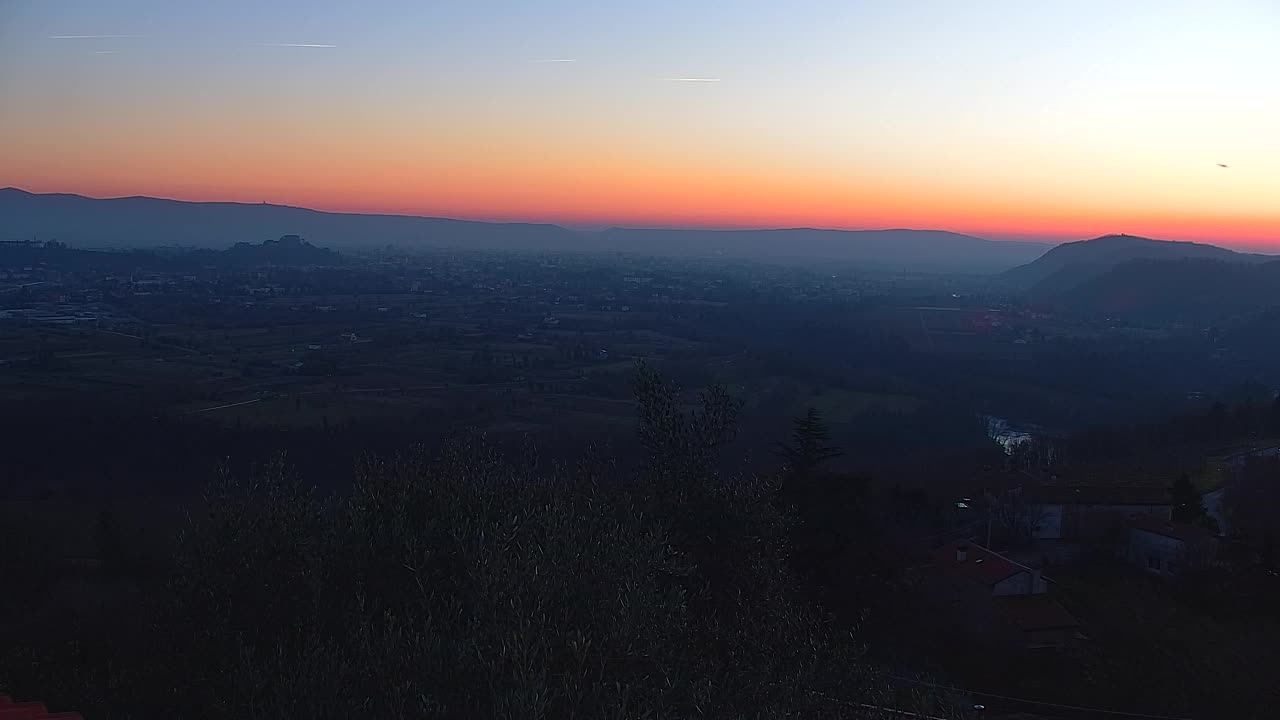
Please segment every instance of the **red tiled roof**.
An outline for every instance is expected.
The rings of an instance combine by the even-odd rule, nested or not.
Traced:
[[[998,603],[1004,617],[1024,632],[1079,627],[1079,622],[1049,594],[1034,594],[1032,595],[1013,595],[994,598]]]
[[[1027,569],[1003,556],[967,541],[955,541],[944,545],[933,552],[934,564],[945,572],[987,586],[994,585],[1005,579]],[[961,547],[965,549],[966,559],[962,561],[958,559],[958,551]]]
[[[1131,519],[1131,527],[1140,530],[1190,543],[1208,540],[1215,537],[1214,533],[1202,527],[1180,522],[1164,521],[1146,517]]]
[[[46,710],[44,704],[37,702],[14,702],[9,695],[0,694],[0,720],[82,720],[82,716],[75,712],[63,712],[51,713]]]
[[[1130,505],[1166,505],[1170,503],[1169,491],[1164,487],[1142,486],[1079,486],[1057,485],[1030,485],[1024,486],[1023,495],[1026,502],[1042,504]]]

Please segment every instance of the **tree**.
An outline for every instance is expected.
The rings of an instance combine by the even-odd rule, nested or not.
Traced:
[[[844,454],[842,449],[830,443],[830,433],[820,413],[811,407],[805,415],[793,420],[794,427],[788,442],[778,444],[778,455],[784,461],[782,497],[795,520],[791,525],[791,564],[824,606],[833,611],[851,626],[860,624],[884,596],[892,572],[880,550],[882,529],[878,518],[871,511],[870,479],[861,476],[827,471],[823,464]]]
[[[277,464],[248,486],[225,482],[209,496],[184,539],[172,623],[185,630],[176,647],[202,650],[182,655],[163,682],[192,716],[552,718],[567,717],[653,718],[834,716],[863,704],[884,704],[857,646],[836,634],[818,610],[805,602],[787,562],[787,520],[776,501],[776,485],[765,478],[723,473],[718,467],[719,449],[732,432],[738,404],[720,387],[705,390],[698,411],[682,411],[678,389],[645,365],[638,367],[635,384],[646,463],[634,476],[589,451],[575,464],[544,466],[529,452],[511,462],[480,442],[458,441],[437,454],[368,459],[358,467],[351,497],[331,505]]]
[[[1261,551],[1269,547],[1269,551],[1274,560],[1275,541],[1280,538],[1280,459],[1270,457],[1250,458],[1237,480],[1227,485],[1224,500],[1224,508],[1227,514],[1231,533]]]
[[[1191,481],[1186,472],[1180,474],[1171,488],[1172,521],[1188,523],[1202,523],[1209,516],[1199,492]]]
[[[1030,543],[1047,516],[1043,505],[1027,503],[1020,489],[1005,491],[994,495],[990,505],[991,522],[999,528],[1003,535],[1002,540],[1011,546],[1021,546]]]
[[[1273,435],[1280,435],[1280,394],[1277,394],[1271,405],[1268,420],[1268,432]]]
[[[97,546],[97,555],[102,568],[106,572],[110,574],[118,573],[123,569],[124,557],[121,535],[113,510],[105,508],[99,512],[95,529],[95,538]]]
[[[673,481],[687,487],[713,473],[713,466],[720,447],[732,438],[741,404],[730,396],[723,386],[711,385],[699,394],[700,409],[691,413],[682,413],[679,388],[641,361],[637,365],[632,388],[638,404],[639,423],[638,436],[645,453],[645,472],[650,479]]]
[[[795,473],[803,475],[811,472],[827,461],[844,455],[842,448],[830,444],[830,432],[820,412],[815,408],[810,407],[805,416],[794,419],[790,442],[778,444],[778,454]]]

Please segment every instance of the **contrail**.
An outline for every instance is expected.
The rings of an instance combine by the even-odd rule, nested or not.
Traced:
[[[59,35],[55,36],[48,36],[48,39],[58,39],[62,40],[75,39],[115,39],[142,38],[147,36],[141,35]]]
[[[328,44],[298,43],[254,43],[258,46],[269,47],[309,48],[336,48],[336,45]]]
[[[579,61],[575,59],[542,59],[540,60],[535,60],[532,62],[539,63],[575,63]]]
[[[721,82],[721,78],[667,78],[668,81],[677,82],[695,82],[702,83]]]

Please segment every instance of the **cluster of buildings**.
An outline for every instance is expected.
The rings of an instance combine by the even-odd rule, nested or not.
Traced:
[[[1052,579],[1044,574],[1047,567],[1100,555],[1131,566],[1136,571],[1167,579],[1176,578],[1189,570],[1210,567],[1216,560],[1219,536],[1206,528],[1172,520],[1173,508],[1169,490],[1161,487],[1075,486],[1027,483],[987,493],[988,524],[999,524],[1007,535],[1022,536],[1011,551],[1000,553],[981,545],[981,524],[967,537],[952,539],[933,550],[921,576],[944,617],[958,630],[987,642],[1027,648],[1064,647],[1081,637],[1079,623],[1054,595]]]

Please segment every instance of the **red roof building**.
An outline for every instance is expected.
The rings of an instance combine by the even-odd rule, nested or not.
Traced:
[[[968,541],[955,541],[946,544],[934,551],[933,556],[934,565],[944,574],[958,580],[973,583],[989,590],[992,596],[1043,593],[1047,589],[1039,570],[1019,564],[1000,554]]]
[[[0,694],[0,720],[83,720],[81,715],[76,712],[48,712],[44,704],[37,702],[14,702],[9,695]]]
[[[954,541],[933,551],[932,566],[942,584],[939,589],[948,599],[944,604],[960,623],[975,632],[993,638],[1011,638],[1013,643],[1028,648],[1062,647],[1075,638],[1079,623],[1048,592],[1047,584],[1039,569],[1020,564],[998,553],[968,541]]]

